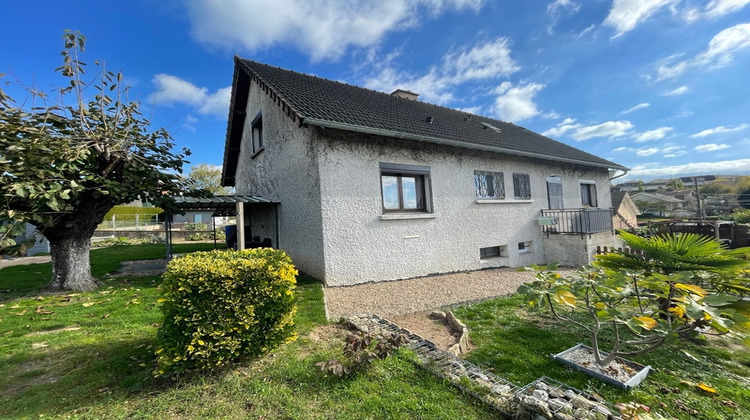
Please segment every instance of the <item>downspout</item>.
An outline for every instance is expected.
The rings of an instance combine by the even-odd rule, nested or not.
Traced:
[[[629,171],[628,169],[622,169],[623,171],[623,173],[610,178],[608,179],[611,181],[618,178],[625,176]]]

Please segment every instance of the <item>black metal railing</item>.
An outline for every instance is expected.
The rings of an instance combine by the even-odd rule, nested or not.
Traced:
[[[539,220],[543,233],[550,234],[554,233],[569,234],[580,234],[582,235],[603,232],[613,232],[613,209],[585,209],[567,210],[559,209],[557,210],[541,210],[542,215]]]

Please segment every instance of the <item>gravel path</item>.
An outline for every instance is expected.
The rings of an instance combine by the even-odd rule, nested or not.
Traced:
[[[453,304],[475,301],[514,293],[520,285],[533,279],[534,272],[520,272],[513,268],[501,268],[423,277],[405,280],[364,284],[352,286],[324,288],[327,312],[330,319],[336,319],[346,314],[361,312],[373,313],[383,317],[388,317],[430,310]]]

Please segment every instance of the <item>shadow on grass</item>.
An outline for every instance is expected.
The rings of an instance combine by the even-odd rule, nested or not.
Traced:
[[[154,338],[135,338],[135,339],[93,343],[83,346],[37,351],[12,357],[5,361],[5,365],[16,365],[7,374],[0,399],[0,417],[37,417],[43,415],[53,415],[107,403],[108,401],[126,398],[134,394],[150,392],[164,388],[166,384],[152,379]]]

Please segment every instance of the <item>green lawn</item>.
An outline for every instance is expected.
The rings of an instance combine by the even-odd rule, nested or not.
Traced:
[[[116,278],[105,274],[117,269],[121,260],[163,258],[164,245],[122,245],[92,251],[92,272],[104,282],[100,289],[89,293],[49,294],[42,291],[50,277],[50,264],[9,267],[0,271],[0,418],[38,418],[42,417],[103,418],[352,418],[492,418],[492,414],[484,407],[435,376],[416,367],[409,352],[400,352],[396,357],[377,363],[367,372],[348,378],[326,377],[314,363],[340,356],[343,341],[335,326],[326,325],[321,284],[310,278],[300,275],[296,294],[299,308],[296,323],[299,339],[257,360],[247,360],[221,372],[188,375],[175,379],[152,379],[151,372],[154,367],[153,346],[161,314],[157,305],[159,276]],[[181,253],[213,248],[213,244],[175,245],[175,252]]]
[[[637,401],[648,406],[662,414],[682,419],[750,419],[750,349],[740,342],[727,339],[712,339],[707,343],[688,342],[675,346],[667,346],[631,359],[655,369],[640,386],[631,391],[622,391],[564,367],[550,358],[551,354],[558,353],[580,342],[591,345],[583,331],[560,323],[550,316],[528,314],[519,295],[460,308],[454,312],[469,327],[471,340],[477,347],[466,358],[486,368],[492,368],[496,374],[522,386],[542,376],[547,376],[587,392],[600,394],[611,402]],[[692,384],[704,383],[717,389],[717,395],[708,394]]]

